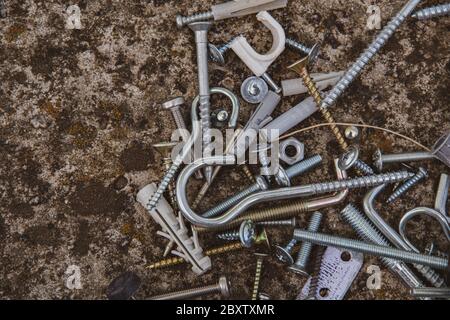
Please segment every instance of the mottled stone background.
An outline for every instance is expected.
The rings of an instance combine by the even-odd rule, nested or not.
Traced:
[[[177,30],[175,23],[176,13],[192,13],[206,9],[215,1],[71,0],[6,0],[9,17],[0,20],[0,298],[12,299],[104,299],[107,284],[125,270],[136,271],[145,282],[137,297],[142,298],[172,290],[214,282],[223,274],[231,279],[236,298],[249,298],[256,259],[249,250],[212,258],[213,270],[197,278],[187,265],[156,271],[144,269],[147,264],[160,259],[166,243],[156,234],[157,226],[135,201],[136,192],[147,183],[159,181],[163,174],[160,155],[152,148],[152,144],[168,140],[174,127],[171,115],[161,108],[161,102],[181,94],[190,102],[196,94],[196,56],[192,32],[187,28]],[[422,22],[409,19],[332,110],[337,120],[381,126],[400,132],[430,146],[449,126],[449,35],[450,19],[446,17]],[[377,33],[365,30],[368,1],[305,0],[290,2],[287,8],[273,12],[273,16],[284,26],[287,34],[309,45],[322,40],[322,57],[311,71],[326,72],[347,69]],[[378,210],[395,227],[402,214],[415,206],[432,206],[439,174],[449,170],[435,160],[424,164],[430,172],[430,178],[392,207],[379,203]],[[210,33],[211,42],[219,44],[242,32],[261,53],[270,46],[270,33],[252,16],[215,23]],[[324,165],[296,182],[322,181],[334,177],[330,160],[340,152],[328,128],[323,128],[297,135],[305,144],[308,156],[319,152],[325,159]],[[264,266],[261,289],[276,299],[294,299],[306,280],[289,272],[271,257]],[[382,290],[373,291],[366,289],[367,265],[381,263],[376,258],[366,257],[364,267],[348,294],[348,299],[404,299],[409,297],[404,286],[383,268]],[[238,94],[241,82],[251,73],[231,51],[224,66],[210,64],[211,86],[223,86]],[[377,146],[388,152],[416,150],[415,146],[396,137],[372,130],[363,130],[361,138],[362,157],[368,162]],[[207,208],[247,183],[239,170],[228,169],[218,179],[202,208]],[[410,235],[422,247],[432,240],[445,250],[445,242],[437,224],[426,220],[412,223]],[[322,211],[326,216],[322,231],[354,237],[352,230],[338,217],[342,205]],[[300,57],[287,49],[268,71],[276,81],[293,77],[285,67]],[[78,4],[82,13],[83,30],[67,30],[65,9],[72,4]],[[405,0],[371,1],[381,7],[383,25],[402,7]],[[65,272],[70,264],[81,267],[82,290],[68,290]],[[285,243],[291,236],[291,230],[270,231],[273,243]],[[295,96],[283,100],[276,114],[287,110],[306,96]],[[240,120],[245,123],[254,107],[243,102]],[[200,239],[206,248],[220,244],[211,234]],[[306,121],[301,127],[324,122],[318,113]],[[352,193],[351,200],[360,205],[364,191]],[[228,101],[214,98],[214,106],[226,106]],[[301,226],[305,226],[309,213],[300,217]],[[443,1],[423,1],[423,7]],[[188,121],[187,106],[184,113]]]

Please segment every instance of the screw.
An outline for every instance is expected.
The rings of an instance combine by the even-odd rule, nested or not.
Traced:
[[[169,170],[172,164],[172,161],[170,157],[170,152],[172,148],[177,144],[175,143],[166,142],[162,143],[154,144],[153,146],[160,155],[161,155],[162,159],[162,164],[164,165],[165,169],[165,170]],[[169,198],[172,206],[176,211],[177,206],[174,181],[170,182],[167,189],[169,194]]]
[[[318,233],[306,231],[297,228],[294,232],[294,238],[300,241],[304,241],[311,242],[318,245],[325,246],[332,246],[349,250],[352,250],[368,254],[396,259],[406,262],[426,265],[441,270],[445,270],[450,266],[446,259],[416,253],[384,246],[370,244],[360,241]]]
[[[362,71],[364,68],[380,50],[404,21],[411,13],[421,0],[409,0],[403,8],[398,13],[384,28],[376,38],[365,51],[350,68],[338,83],[333,88],[320,105],[320,108],[327,108],[335,104],[336,101],[348,87]]]
[[[291,179],[300,175],[316,167],[321,163],[323,159],[320,155],[316,155],[311,157],[289,167],[285,169],[280,165],[275,177],[276,182],[281,186],[287,187],[291,185]]]
[[[342,210],[341,214],[344,220],[349,223],[363,241],[383,246],[390,247],[391,245],[387,239],[382,234],[353,204],[350,204]],[[388,258],[383,257],[381,260],[392,272],[398,275],[402,279],[411,287],[423,286],[414,274],[404,263]],[[439,287],[443,285],[444,281],[436,272],[429,267],[417,264],[413,266],[434,286]]]
[[[243,190],[230,197],[215,207],[205,212],[202,216],[207,218],[214,217],[232,207],[243,199],[252,194],[259,191],[268,189],[268,185],[266,181],[262,176],[258,176],[255,183]],[[296,164],[292,166],[285,170],[279,170],[280,178],[282,174],[284,181],[289,181],[285,183],[290,184],[290,179],[299,175],[313,168],[319,164],[322,160],[321,155],[317,155]]]
[[[269,294],[262,292],[260,292],[258,296],[259,300],[272,300],[271,296]]]
[[[303,44],[300,43],[296,41],[291,38],[286,38],[285,43],[287,46],[298,51],[307,55],[309,55],[311,52],[313,48],[309,48]]]
[[[176,23],[178,28],[180,28],[186,25],[190,24],[194,22],[198,22],[213,19],[214,17],[212,10],[207,12],[204,12],[192,15],[186,16],[177,15],[176,18]]]
[[[322,98],[317,86],[311,77],[307,69],[308,64],[309,64],[316,60],[317,56],[319,52],[319,46],[317,43],[312,49],[310,53],[304,58],[300,60],[288,67],[290,69],[294,71],[301,76],[304,83],[307,88],[309,93],[314,99],[317,105],[320,106],[319,110],[326,121],[329,125],[342,150],[346,151],[349,147],[347,143],[341,133],[331,113],[327,109],[322,107]],[[355,161],[355,168],[359,168],[369,170],[368,172],[372,171],[372,172],[368,174],[373,174],[373,172],[367,164],[363,163],[361,160],[357,159]],[[363,173],[365,172],[361,170]]]
[[[296,225],[296,219],[294,216],[293,218],[285,220],[280,220],[264,221],[258,222],[255,224],[259,226],[270,227],[278,227],[283,226],[295,227]]]
[[[412,13],[412,17],[416,18],[419,20],[423,20],[432,18],[446,15],[450,14],[450,3],[446,3],[446,4],[429,7],[418,11],[413,14]]]
[[[388,163],[409,162],[421,161],[426,160],[435,159],[435,157],[432,153],[428,152],[413,152],[409,153],[387,154],[382,154],[380,149],[378,149],[373,156],[373,159],[376,167],[381,173],[384,164]]]
[[[428,177],[428,173],[427,172],[424,168],[420,167],[419,170],[412,178],[408,180],[402,185],[396,189],[392,195],[388,198],[386,202],[388,203],[392,203],[411,188],[419,182],[419,181]]]
[[[216,236],[220,239],[230,241],[236,240],[240,240],[244,247],[249,248],[250,248],[256,239],[256,230],[255,226],[251,220],[245,220],[241,225],[239,230],[237,231],[230,232],[219,234]]]
[[[283,263],[291,265],[294,261],[291,255],[291,251],[292,253],[294,246],[299,242],[295,239],[291,239],[289,243],[284,247],[277,245],[275,247],[275,254],[278,259]]]
[[[194,32],[197,51],[198,80],[199,90],[199,109],[201,124],[203,135],[203,153],[210,153],[212,146],[211,142],[210,121],[210,89],[209,84],[208,61],[208,44],[207,35],[208,31],[211,26],[211,22],[195,22],[189,24],[189,28]],[[207,166],[204,170],[205,179],[210,183],[212,179],[212,166]]]
[[[213,256],[223,254],[229,252],[240,250],[245,248],[241,242],[234,242],[222,246],[206,250],[205,253],[206,256]],[[172,258],[164,259],[152,264],[147,266],[148,269],[159,269],[185,263],[186,262],[183,258],[179,257],[174,257]],[[257,237],[254,243],[256,245],[265,244],[269,250],[270,248],[270,241],[264,228],[261,233]]]
[[[355,167],[358,171],[363,173],[366,175],[372,175],[374,174],[374,170],[368,165],[365,162],[358,160],[359,156],[359,148],[355,146],[350,146],[341,156],[338,163],[339,167],[343,170],[347,170],[351,168],[351,167]]]
[[[218,293],[223,297],[227,298],[231,295],[230,287],[230,283],[225,276],[221,276],[217,284],[179,291],[156,296],[150,298],[150,300],[171,300],[190,299],[196,297]]]
[[[257,264],[255,274],[254,284],[253,289],[252,296],[252,300],[257,300],[258,293],[260,281],[261,274],[263,261],[264,257],[268,256],[266,255],[268,254],[256,253],[255,254],[256,258],[257,256]]]
[[[353,140],[359,136],[359,129],[355,126],[349,126],[345,128],[344,133],[345,137],[350,140]]]
[[[301,247],[299,253],[298,251],[297,259],[294,264],[288,267],[289,270],[301,275],[307,276],[309,275],[306,270],[311,252],[312,248],[312,244],[308,242],[304,242]],[[308,231],[317,232],[319,228],[322,218],[322,214],[319,212],[314,212],[310,220],[308,227]]]
[[[422,298],[431,298],[440,299],[438,298],[446,299],[450,298],[450,288],[415,288],[411,289],[410,294],[415,297]]]

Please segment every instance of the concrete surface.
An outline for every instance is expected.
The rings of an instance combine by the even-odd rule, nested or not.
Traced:
[[[146,265],[161,258],[166,243],[155,235],[157,226],[135,201],[136,190],[150,182],[157,182],[163,175],[161,158],[150,145],[169,139],[174,126],[171,115],[160,107],[160,103],[176,95],[183,95],[189,102],[196,94],[196,59],[192,32],[187,28],[177,30],[175,23],[176,13],[192,13],[207,9],[214,1],[112,1],[6,0],[9,17],[0,21],[0,297],[4,299],[104,299],[106,287],[112,279],[127,270],[136,271],[142,278],[144,283],[136,298],[142,298],[172,290],[214,282],[223,274],[233,282],[234,298],[249,298],[256,261],[250,250],[213,257],[213,270],[201,277],[196,277],[187,265],[155,271],[145,269]],[[422,22],[408,20],[369,67],[332,109],[336,120],[376,125],[397,131],[430,146],[449,127],[449,37],[450,19],[446,17]],[[313,68],[314,73],[347,69],[377,33],[366,29],[368,1],[305,0],[289,2],[289,7],[272,13],[284,27],[287,34],[309,45],[322,40],[322,57]],[[430,171],[430,178],[393,205],[377,205],[385,218],[395,227],[404,212],[416,206],[432,206],[439,175],[449,169],[435,161],[422,164]],[[339,154],[336,142],[327,127],[296,135],[305,143],[307,155],[319,153],[325,157],[324,166],[296,181],[302,183],[333,178],[331,159]],[[261,53],[270,46],[270,35],[252,16],[215,23],[210,33],[211,42],[219,44],[242,32]],[[366,257],[364,267],[348,293],[348,299],[408,299],[407,289],[382,267],[382,290],[368,290],[366,268],[372,264],[381,265],[376,258]],[[276,299],[294,299],[306,280],[288,272],[271,257],[264,266],[261,289]],[[211,86],[224,86],[238,94],[241,82],[251,73],[231,51],[224,66],[210,64]],[[363,130],[361,138],[362,157],[368,162],[377,146],[388,153],[417,149],[414,145],[391,135],[372,130]],[[225,170],[202,206],[204,210],[247,183],[239,170]],[[424,221],[412,223],[410,235],[422,248],[432,240],[444,251],[446,243],[436,222]],[[343,205],[324,210],[323,232],[351,236],[355,234],[338,216]],[[293,77],[285,68],[300,57],[287,49],[268,71],[276,81]],[[69,4],[79,4],[83,30],[67,30],[65,10]],[[400,9],[405,1],[372,1],[381,7],[383,25]],[[80,267],[82,289],[66,288],[67,268],[72,265]],[[291,230],[270,230],[273,243],[286,243],[291,236]],[[282,113],[305,96],[285,98],[275,114]],[[201,237],[204,248],[220,245],[211,234]],[[243,103],[240,120],[245,123],[254,107]],[[306,121],[301,127],[324,122],[318,113]],[[365,192],[352,192],[350,199],[359,205]],[[226,106],[228,102],[214,98],[214,106]],[[302,215],[300,225],[305,226],[309,215]],[[423,7],[443,1],[424,1]]]

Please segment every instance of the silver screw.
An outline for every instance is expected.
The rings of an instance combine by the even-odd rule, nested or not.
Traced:
[[[370,175],[374,174],[374,170],[368,165],[364,162],[359,159],[359,148],[355,146],[351,146],[340,156],[338,164],[341,170],[347,170],[353,167],[364,174],[369,175]]]
[[[311,157],[289,167],[285,169],[280,165],[275,177],[276,182],[281,186],[291,186],[291,179],[296,177],[316,167],[321,163],[323,159],[320,155],[316,155]]]
[[[208,12],[204,12],[192,15],[186,16],[177,15],[176,18],[177,27],[180,28],[186,25],[196,22],[204,21],[209,20],[214,18],[213,12],[211,11],[206,11]]]
[[[313,245],[308,242],[303,242],[297,256],[297,258],[294,264],[288,267],[289,270],[302,275],[307,276],[309,275],[306,270],[310,256]],[[308,231],[317,232],[319,228],[322,218],[322,214],[319,212],[314,212],[310,220],[308,227]]]
[[[275,247],[275,254],[278,259],[279,260],[284,263],[287,264],[291,265],[294,261],[291,255],[291,253],[294,247],[297,243],[298,241],[295,239],[293,239],[284,247],[277,245]]]
[[[423,20],[441,16],[448,15],[450,14],[450,3],[445,3],[447,4],[439,5],[423,9],[416,12],[411,16],[419,20]]]
[[[372,255],[386,257],[400,260],[405,262],[414,263],[425,265],[441,270],[445,270],[450,266],[446,259],[416,253],[384,246],[370,244],[360,241],[339,237],[296,229],[294,232],[294,238],[300,241],[304,241],[311,242],[318,245],[325,246],[332,246],[349,250],[352,250]]]
[[[405,182],[405,183],[396,189],[392,195],[388,198],[386,202],[388,203],[392,203],[397,199],[420,181],[423,179],[427,178],[428,175],[426,170],[424,168],[420,167],[418,172],[410,179]]]
[[[150,298],[150,300],[170,300],[191,299],[196,297],[218,293],[220,293],[222,297],[227,298],[230,296],[231,292],[230,287],[230,283],[225,276],[221,276],[217,284],[179,291],[156,296]]]
[[[267,221],[256,222],[256,225],[266,227],[282,227],[287,226],[292,227],[296,227],[296,219],[294,216],[293,218],[285,220],[281,220]]]
[[[268,189],[268,185],[266,181],[262,176],[258,176],[254,184],[230,197],[215,207],[209,210],[201,215],[206,218],[214,217],[232,207],[243,199],[252,194],[256,192]],[[322,160],[321,155],[317,155],[296,164],[283,171],[284,176],[290,184],[290,179],[299,175],[313,168],[319,164]]]
[[[307,55],[309,55],[312,50],[312,48],[310,48],[299,42],[294,40],[291,38],[286,38],[285,40],[285,44],[289,47]]]
[[[243,246],[249,249],[255,241],[257,236],[256,234],[256,230],[255,226],[251,220],[245,220],[241,225],[239,231],[233,231],[220,234],[216,235],[220,239],[229,241],[240,240]]]
[[[382,154],[380,149],[378,149],[373,156],[374,163],[376,167],[379,171],[382,171],[384,164],[390,163],[407,162],[411,162],[435,159],[435,157],[432,153],[428,152],[413,152],[409,153],[387,154]]]
[[[336,101],[361,72],[364,68],[380,50],[404,21],[411,13],[421,0],[409,0],[396,16],[388,23],[376,38],[365,51],[350,68],[339,82],[334,87],[323,101],[320,107],[323,108],[327,108],[335,104]]]
[[[382,234],[353,204],[350,204],[342,210],[341,214],[344,220],[349,223],[363,241],[389,247],[391,246],[387,239]],[[408,267],[402,262],[393,259],[382,257],[381,260],[392,272],[398,275],[402,279],[411,287],[423,286],[421,282]],[[434,286],[439,287],[444,284],[444,280],[434,270],[427,266],[416,264],[413,266]]]
[[[213,147],[211,143],[210,120],[210,89],[209,84],[208,61],[208,42],[207,35],[208,31],[211,26],[211,22],[195,22],[189,24],[189,28],[194,32],[197,51],[198,80],[199,86],[199,110],[203,136],[203,143],[204,153],[209,153],[211,148]],[[204,167],[204,175],[209,184],[212,179],[212,166]]]

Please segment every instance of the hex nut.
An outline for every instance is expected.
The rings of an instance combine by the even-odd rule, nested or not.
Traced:
[[[279,158],[287,164],[290,165],[296,164],[304,159],[304,144],[295,138],[291,137],[286,139],[281,142],[279,147],[280,151],[280,155]],[[287,153],[287,148],[290,147],[294,147],[297,153],[293,156],[289,156]]]

